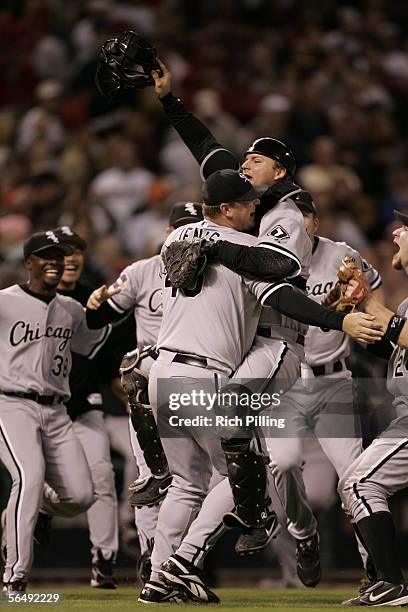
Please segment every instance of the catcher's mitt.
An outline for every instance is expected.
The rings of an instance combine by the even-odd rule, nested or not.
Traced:
[[[165,268],[167,279],[171,286],[179,289],[186,288],[194,289],[199,276],[203,271],[207,262],[207,258],[205,253],[208,248],[208,241],[197,239],[190,242],[186,240],[176,241],[172,242],[162,253],[162,258]]]
[[[143,37],[131,30],[127,30],[118,37],[105,42],[100,51],[95,79],[95,83],[99,92],[110,101],[123,89],[142,88],[155,85],[151,75],[152,70],[162,73],[156,57],[156,50]]]
[[[360,267],[354,258],[350,256],[345,256],[341,261],[337,273],[339,280],[331,290],[326,295],[322,301],[322,305],[340,312],[353,312],[356,307],[365,299],[370,291],[370,286]],[[346,293],[351,280],[356,281],[357,285],[347,296]]]

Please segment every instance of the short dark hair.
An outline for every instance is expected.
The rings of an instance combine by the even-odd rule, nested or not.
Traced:
[[[216,205],[211,205],[203,204],[203,213],[204,217],[209,217],[207,218],[213,219],[217,217],[217,216],[221,214],[221,206],[223,203],[220,204]],[[227,204],[232,208],[236,207],[238,205],[244,203],[242,202],[225,202],[226,205]]]

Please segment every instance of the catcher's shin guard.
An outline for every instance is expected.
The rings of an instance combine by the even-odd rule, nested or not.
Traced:
[[[168,466],[166,457],[159,435],[154,417],[150,406],[146,406],[137,402],[129,400],[131,422],[144,456],[147,465],[154,476],[160,476],[168,472]]]
[[[137,367],[143,358],[150,356],[154,353],[154,347],[148,346],[141,350],[137,349],[128,353],[123,357],[120,369],[122,387],[127,394],[130,411],[131,422],[141,448],[143,452],[146,463],[154,476],[162,476],[168,472],[167,460],[159,436],[156,422],[149,404],[148,393],[148,375]]]
[[[232,440],[222,440],[222,446],[225,453],[229,479],[233,495],[235,506],[236,523],[243,528],[258,527],[264,527],[268,519],[268,508],[270,501],[266,496],[267,480],[265,457],[257,454],[250,448],[250,440],[242,439],[234,439]]]

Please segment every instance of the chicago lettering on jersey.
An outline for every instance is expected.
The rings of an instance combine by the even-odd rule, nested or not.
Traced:
[[[309,295],[318,296],[326,294],[334,285],[333,281],[329,281],[325,283],[319,283],[313,286],[312,288],[309,286],[306,287],[307,293]]]
[[[47,326],[44,333],[40,328],[38,322],[35,328],[32,328],[29,322],[21,321],[17,321],[12,327],[10,333],[10,342],[12,346],[18,346],[18,345],[36,341],[44,337],[52,337],[63,340],[58,347],[59,350],[64,350],[68,342],[73,337],[73,330],[70,328]]]
[[[162,288],[160,287],[151,293],[148,306],[150,311],[154,313],[162,309]]]

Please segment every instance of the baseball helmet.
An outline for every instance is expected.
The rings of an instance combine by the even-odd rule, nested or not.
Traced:
[[[273,159],[285,167],[287,171],[290,175],[294,175],[296,168],[296,162],[294,154],[289,147],[282,142],[276,139],[268,137],[256,139],[246,152],[245,155],[256,153]]]
[[[117,38],[110,39],[105,42],[100,51],[95,81],[96,86],[101,94],[111,99],[120,89],[143,88],[155,84],[150,74],[153,69],[162,75],[161,69],[156,57],[156,49],[141,36],[132,30],[126,30]]]

